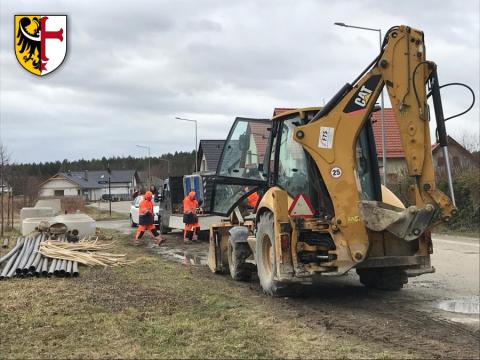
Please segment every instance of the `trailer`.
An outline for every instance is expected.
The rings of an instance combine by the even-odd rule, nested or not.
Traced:
[[[213,176],[208,174],[193,174],[195,175],[173,176],[166,179],[159,195],[160,205],[159,211],[160,219],[159,223],[161,233],[166,234],[176,229],[180,230],[184,230],[183,215],[183,198],[191,191],[195,191],[197,200],[201,204],[197,214],[201,232],[208,232],[211,225],[221,222],[223,218],[209,213],[210,209],[210,201],[213,185]]]

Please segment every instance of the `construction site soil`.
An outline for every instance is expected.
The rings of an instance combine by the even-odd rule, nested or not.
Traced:
[[[238,281],[238,286],[245,289],[247,296],[265,296],[270,308],[278,315],[296,318],[311,327],[319,336],[326,332],[334,332],[336,336],[355,336],[365,341],[385,344],[388,348],[408,353],[420,358],[480,358],[480,339],[478,305],[478,290],[471,288],[450,288],[441,280],[445,274],[439,276],[434,274],[412,278],[402,291],[391,292],[368,289],[360,284],[358,277],[353,271],[342,277],[326,277],[314,285],[306,288],[302,294],[294,298],[270,298],[263,294],[257,278],[247,283]],[[207,242],[183,245],[181,233],[166,235],[167,241],[159,248],[149,248],[149,250],[173,261],[181,262],[187,266],[194,266],[198,268],[197,276],[217,276],[220,281],[233,281],[229,276],[213,275],[205,265],[208,249]],[[478,271],[478,242],[467,248],[468,255],[474,255],[474,262],[466,270]],[[464,306],[450,306],[450,311],[445,311],[445,302],[458,303]]]

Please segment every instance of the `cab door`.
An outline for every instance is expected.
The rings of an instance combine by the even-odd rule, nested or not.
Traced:
[[[268,173],[267,175],[268,166],[264,166],[266,155],[270,146],[270,137],[272,122],[268,119],[258,119],[236,118],[225,143],[217,168],[211,202],[212,213],[223,216],[227,216],[250,194],[262,188],[266,188]]]

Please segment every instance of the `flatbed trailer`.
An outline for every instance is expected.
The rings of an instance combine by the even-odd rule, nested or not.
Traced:
[[[200,227],[200,231],[209,231],[210,227],[215,224],[221,223],[223,218],[219,216],[207,214],[199,214],[198,217]],[[178,229],[184,230],[183,214],[171,214],[169,217],[168,226],[169,230]]]
[[[165,234],[176,229],[184,231],[182,200],[183,201],[184,196],[184,177],[180,176],[175,177],[170,177],[165,181],[160,198],[160,215],[159,226],[162,233]],[[199,221],[200,231],[209,232],[211,225],[222,222],[223,217],[207,213],[200,213],[197,214]],[[204,209],[209,209],[209,202],[208,198],[209,186],[205,184],[202,199],[204,202]]]

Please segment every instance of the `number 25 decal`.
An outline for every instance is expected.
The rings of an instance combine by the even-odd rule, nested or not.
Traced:
[[[335,167],[331,169],[330,173],[333,178],[338,178],[342,176],[342,172],[341,168],[337,167]]]

